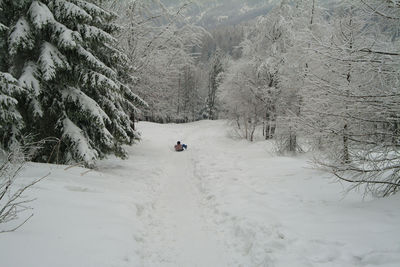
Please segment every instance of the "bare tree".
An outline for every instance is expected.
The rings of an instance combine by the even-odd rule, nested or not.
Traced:
[[[175,8],[169,8],[159,0],[127,0],[121,1],[109,0],[111,8],[119,14],[124,14],[120,18],[120,23],[124,29],[118,37],[121,49],[126,53],[130,68],[126,71],[132,78],[133,90],[140,95],[149,104],[142,116],[147,120],[161,122],[184,121],[198,116],[188,115],[186,111],[190,109],[194,112],[200,108],[191,106],[195,101],[189,103],[184,99],[195,95],[198,88],[192,84],[194,80],[187,78],[197,72],[196,61],[196,49],[200,49],[204,36],[210,34],[201,27],[190,24],[184,19],[184,14],[190,3],[186,1]]]

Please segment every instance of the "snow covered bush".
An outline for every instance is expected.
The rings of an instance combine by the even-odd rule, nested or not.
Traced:
[[[220,92],[218,95],[223,103],[226,110],[226,116],[235,123],[232,123],[241,137],[254,142],[254,135],[257,127],[263,124],[267,108],[265,95],[266,87],[257,70],[258,66],[255,62],[244,59],[237,61],[228,68],[226,72],[226,77],[219,88]]]
[[[22,92],[13,100],[8,100],[8,112],[17,118],[18,113],[13,111],[17,105],[24,122],[23,132],[34,134],[38,141],[47,137],[55,137],[61,139],[59,149],[61,163],[76,161],[91,165],[97,159],[111,153],[124,157],[123,144],[131,144],[140,137],[132,126],[131,117],[144,102],[141,98],[134,94],[128,84],[129,78],[125,73],[128,68],[125,54],[118,50],[118,43],[112,34],[120,29],[113,21],[117,16],[90,1],[80,0],[45,0],[41,1],[25,0],[2,0],[0,4],[0,24],[2,33],[0,43],[3,52],[0,59],[0,71],[9,72],[9,77],[15,86],[11,87]],[[49,144],[35,160],[55,161],[49,157],[52,148]],[[22,129],[20,125],[8,115],[12,129]],[[1,93],[10,97],[10,89],[5,90],[2,84]],[[0,141],[4,145],[4,141]]]
[[[34,214],[26,215],[24,219],[19,220],[20,215],[24,215],[27,210],[32,209],[26,205],[34,199],[26,198],[24,195],[25,191],[49,175],[26,182],[22,182],[17,181],[18,175],[31,155],[36,151],[40,144],[36,144],[22,147],[17,144],[12,145],[12,152],[8,153],[0,149],[0,233],[11,232],[16,230],[28,221]],[[14,221],[18,221],[15,224]]]
[[[291,127],[286,127],[286,124],[277,125],[277,122],[285,122],[284,118],[288,117],[287,110],[295,106],[294,101],[287,101],[292,88],[286,86],[282,81],[286,73],[281,70],[284,69],[287,56],[287,52],[293,44],[292,21],[292,7],[283,1],[280,5],[271,10],[268,16],[258,18],[245,32],[245,39],[240,45],[243,52],[242,59],[234,62],[235,67],[229,69],[221,89],[232,89],[232,92],[227,91],[221,96],[224,98],[225,106],[230,117],[234,117],[236,121],[243,120],[244,129],[250,128],[249,134],[246,133],[246,137],[252,138],[254,131],[258,124],[264,124],[263,133],[266,139],[274,138],[278,132],[284,144],[295,139],[295,133],[287,130]],[[287,146],[282,146],[278,149],[287,149]],[[277,131],[277,127],[282,127]]]

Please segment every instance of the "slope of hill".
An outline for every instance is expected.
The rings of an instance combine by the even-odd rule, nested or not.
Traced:
[[[0,266],[25,267],[69,267],[73,266],[120,267],[142,266],[147,267],[192,266],[223,267],[227,266],[324,267],[332,266],[349,267],[394,267],[400,264],[400,225],[399,195],[384,199],[362,199],[362,192],[352,192],[343,198],[341,184],[332,184],[332,177],[320,171],[309,168],[307,157],[285,157],[273,155],[272,143],[261,139],[254,143],[233,139],[226,135],[232,131],[224,121],[203,121],[189,124],[169,124],[161,125],[142,122],[137,126],[144,136],[141,143],[129,148],[130,157],[127,161],[112,158],[101,161],[97,170],[89,171],[85,169],[45,164],[29,164],[18,181],[23,183],[51,172],[50,176],[27,192],[30,198],[38,198],[33,204],[35,216],[16,232],[2,234],[0,240]],[[189,150],[177,153],[173,151],[173,145],[178,139],[188,144]]]

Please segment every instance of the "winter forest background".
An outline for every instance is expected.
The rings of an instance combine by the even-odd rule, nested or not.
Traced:
[[[0,0],[0,145],[5,154],[22,148],[33,161],[56,163],[82,163],[92,168],[97,160],[113,154],[123,158],[127,156],[123,146],[135,143],[141,137],[134,127],[137,120],[182,123],[205,119],[229,119],[232,123],[232,132],[253,142],[255,133],[262,132],[264,138],[274,140],[276,152],[284,154],[315,151],[317,165],[354,185],[363,184],[368,192],[385,197],[396,192],[400,184],[400,2],[396,0],[350,0],[216,1],[128,0],[122,1],[102,0]]]

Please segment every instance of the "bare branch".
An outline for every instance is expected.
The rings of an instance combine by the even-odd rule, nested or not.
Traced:
[[[333,173],[335,176],[341,180],[352,183],[365,184],[378,184],[391,185],[396,187],[400,187],[400,183],[396,183],[388,181],[380,181],[372,180],[374,181],[366,180],[354,180],[346,178],[337,174],[338,173]]]
[[[361,2],[369,8],[375,13],[379,15],[388,19],[395,20],[400,20],[400,18],[398,17],[394,17],[386,14],[379,11],[375,8],[370,5],[363,0],[360,0]]]
[[[0,234],[5,233],[13,232],[15,231],[25,224],[28,220],[32,218],[34,214],[32,214],[21,223],[15,227],[11,229],[7,230],[4,230],[0,231]]]
[[[394,52],[378,51],[372,50],[368,48],[363,48],[361,49],[357,50],[361,52],[362,52],[378,54],[383,55],[400,56],[400,52]]]

